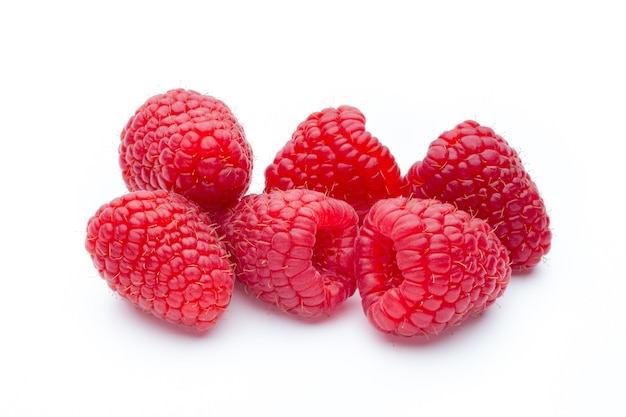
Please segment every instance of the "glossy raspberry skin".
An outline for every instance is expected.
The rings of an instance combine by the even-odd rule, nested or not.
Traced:
[[[370,323],[379,331],[405,337],[438,334],[449,327],[459,325],[470,316],[481,313],[504,293],[511,276],[508,253],[486,222],[448,204],[430,199],[408,199],[394,198],[377,202],[366,216],[355,245],[355,271],[363,309]]]
[[[324,193],[332,197],[347,201],[353,206],[362,220],[373,203],[383,198],[396,197],[405,194],[409,187],[388,147],[383,146],[376,137],[366,130],[364,114],[355,107],[344,105],[337,108],[327,108],[309,115],[297,128],[292,137],[276,155],[274,160],[265,170],[265,191],[276,189],[306,188]]]
[[[410,194],[418,198],[433,198],[450,203],[487,221],[510,252],[511,263],[514,270],[530,269],[537,265],[550,250],[551,240],[550,220],[543,200],[536,185],[525,169],[517,152],[499,135],[490,128],[483,126],[472,120],[468,120],[443,133],[429,145],[426,157],[412,166],[407,173],[407,179],[411,185]]]
[[[200,211],[199,207],[180,195],[163,190],[149,191],[144,190],[126,194],[100,207],[88,222],[85,246],[96,268],[109,287],[133,305],[164,320],[201,330],[213,327],[229,305],[234,284],[234,274],[225,248],[219,240],[215,229],[208,216]]]
[[[253,162],[251,145],[247,142],[242,126],[225,103],[211,96],[201,94],[192,90],[174,89],[150,98],[136,110],[122,131],[119,149],[119,161],[124,181],[129,191],[163,189],[177,192],[196,202],[205,210],[213,211],[226,204],[231,204],[244,195],[250,185]]]
[[[235,266],[236,277],[250,293],[265,302],[278,306],[281,310],[294,315],[308,318],[328,316],[356,291],[354,273],[354,244],[358,231],[358,216],[352,207],[346,202],[328,197],[319,192],[306,189],[292,189],[287,191],[277,190],[267,193],[247,195],[231,210],[220,218],[220,225]]]

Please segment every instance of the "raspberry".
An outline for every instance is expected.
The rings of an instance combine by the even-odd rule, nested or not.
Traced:
[[[526,171],[518,154],[504,139],[489,128],[470,119],[443,133],[429,145],[426,157],[412,166],[406,176],[411,185],[410,192],[416,198],[432,198],[451,203],[459,208],[487,221],[508,250],[514,270],[530,269],[537,265],[550,248],[551,240],[550,220],[543,200],[534,182]]]
[[[215,98],[190,90],[174,89],[150,98],[136,110],[122,131],[119,149],[119,161],[126,186],[130,191],[163,189],[177,192],[196,202],[205,210],[214,211],[224,205],[232,203],[244,195],[250,185],[252,169],[252,149],[245,137],[244,130],[225,103]]]
[[[355,271],[363,309],[370,323],[379,331],[406,337],[441,333],[446,328],[460,324],[468,317],[482,312],[504,293],[510,279],[511,270],[507,251],[486,222],[456,208],[452,205],[429,199],[411,199],[393,198],[376,202],[365,219],[355,246]]]
[[[389,149],[381,144],[378,139],[365,130],[365,116],[355,107],[345,105],[337,108],[327,108],[309,115],[304,122],[300,123],[292,137],[276,155],[274,161],[265,169],[265,191],[277,189],[305,188],[322,192],[334,198],[345,200],[353,206],[362,220],[373,203],[383,198],[400,196],[407,191],[408,185]]]
[[[213,327],[229,305],[234,284],[234,273],[228,259],[228,255],[207,215],[201,212],[198,206],[179,195],[162,190],[150,191],[143,190],[126,194],[100,207],[88,222],[85,246],[96,268],[109,287],[135,306],[167,321],[203,330]]]
[[[300,317],[317,317],[329,315],[357,290],[354,275],[354,244],[358,231],[358,217],[354,209],[346,202],[328,197],[319,192],[306,189],[292,189],[287,191],[277,190],[267,193],[247,195],[232,209],[224,213],[220,220],[226,243],[235,264],[236,277],[248,291],[267,303],[275,305],[286,312]]]

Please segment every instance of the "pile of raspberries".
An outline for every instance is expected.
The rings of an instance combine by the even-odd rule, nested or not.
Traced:
[[[542,197],[515,150],[493,130],[468,119],[431,142],[423,159],[414,163],[404,176],[389,149],[366,129],[365,117],[357,108],[345,105],[312,113],[297,128],[264,172],[265,186],[261,194],[248,193],[253,167],[253,153],[242,126],[227,105],[216,98],[186,89],[174,89],[149,98],[128,121],[120,135],[119,164],[128,193],[101,206],[87,222],[85,247],[100,275],[112,290],[136,307],[166,321],[202,331],[213,328],[228,309],[235,287],[284,313],[305,318],[328,318],[358,291],[365,318],[379,332],[408,337],[435,335],[483,312],[504,293],[513,272],[533,269],[548,252],[551,244],[550,223]]]

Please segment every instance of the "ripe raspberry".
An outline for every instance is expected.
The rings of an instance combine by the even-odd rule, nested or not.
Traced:
[[[508,284],[511,273],[507,251],[486,222],[448,204],[433,200],[391,198],[377,202],[366,216],[355,245],[355,268],[358,288],[362,299],[362,306],[369,321],[378,331],[404,336],[438,334],[448,327],[460,324],[467,318],[483,311],[503,294]]]
[[[426,157],[412,166],[406,175],[411,185],[410,193],[416,198],[432,198],[451,203],[459,208],[487,221],[509,251],[513,270],[528,269],[537,265],[550,248],[551,242],[550,222],[544,202],[535,184],[525,169],[518,154],[504,139],[489,128],[469,120],[445,132],[430,144]]]
[[[165,320],[203,330],[213,327],[229,305],[234,284],[234,273],[229,262],[227,253],[208,217],[197,206],[180,195],[162,190],[132,192],[101,206],[88,222],[85,246],[98,272],[111,288],[135,306]]]
[[[226,242],[234,261],[236,278],[244,284],[247,290],[265,302],[276,305],[286,312],[303,317],[318,317],[330,314],[356,291],[353,257],[354,244],[358,231],[358,217],[353,208],[346,202],[328,197],[319,192],[305,189],[293,189],[288,191],[277,190],[267,193],[247,195],[232,209],[219,218]]]
[[[178,192],[199,204],[203,209],[212,211],[237,200],[244,195],[250,185],[252,169],[252,149],[245,137],[244,130],[225,103],[215,98],[190,90],[174,89],[150,98],[138,108],[121,133],[121,143],[119,147],[119,161],[125,183],[130,191],[163,189]]]
[[[265,170],[265,191],[277,189],[305,188],[322,192],[332,197],[347,201],[355,208],[361,221],[373,203],[383,198],[400,196],[409,188],[388,148],[384,146],[365,129],[365,116],[356,108],[344,105],[337,108],[328,108],[311,114],[297,128],[292,137],[276,155],[272,163]]]

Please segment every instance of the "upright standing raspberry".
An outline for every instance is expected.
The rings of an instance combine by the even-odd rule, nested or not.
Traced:
[[[266,191],[277,189],[306,188],[324,193],[332,197],[347,201],[355,208],[361,220],[374,202],[384,198],[401,196],[407,189],[406,183],[394,158],[388,149],[366,130],[364,116],[357,108],[345,105],[337,108],[328,108],[311,114],[297,128],[292,137],[277,154],[273,162],[265,169]]]
[[[132,192],[101,206],[88,221],[85,245],[98,272],[111,288],[135,306],[167,321],[193,327],[199,330],[204,330],[214,326],[229,304],[234,283],[234,273],[229,262],[227,253],[207,215],[201,212],[198,206],[179,195],[162,190]]]
[[[551,242],[550,222],[544,202],[535,184],[525,169],[516,151],[501,137],[490,128],[480,125],[474,121],[468,120],[445,132],[430,144],[426,157],[412,166],[407,174],[413,197],[432,198],[451,203],[459,208],[487,221],[510,252],[512,267],[517,270],[531,268],[537,265],[550,248]]]
[[[355,292],[354,263],[353,255],[358,219],[356,212],[348,203],[328,197],[319,192],[305,189],[294,189],[286,191],[278,190],[267,193],[246,195],[235,207],[220,218],[220,222],[227,246],[234,260],[236,276],[250,292],[265,302],[276,305],[286,312],[303,317],[318,317],[330,314]]]
[[[245,137],[244,130],[226,104],[215,98],[191,90],[175,89],[152,97],[139,107],[123,129],[119,149],[119,161],[125,183],[130,191],[163,189],[178,192],[199,204],[203,209],[213,211],[223,206],[237,201],[247,190],[251,181],[252,165],[252,150]]]
[[[378,331],[404,336],[414,336],[436,334],[451,326],[459,325],[470,316],[482,312],[503,294],[508,284],[511,273],[507,251],[486,222],[452,206],[435,200],[393,198],[379,201],[372,208],[365,219],[355,246],[356,278],[364,312],[371,323]]]

